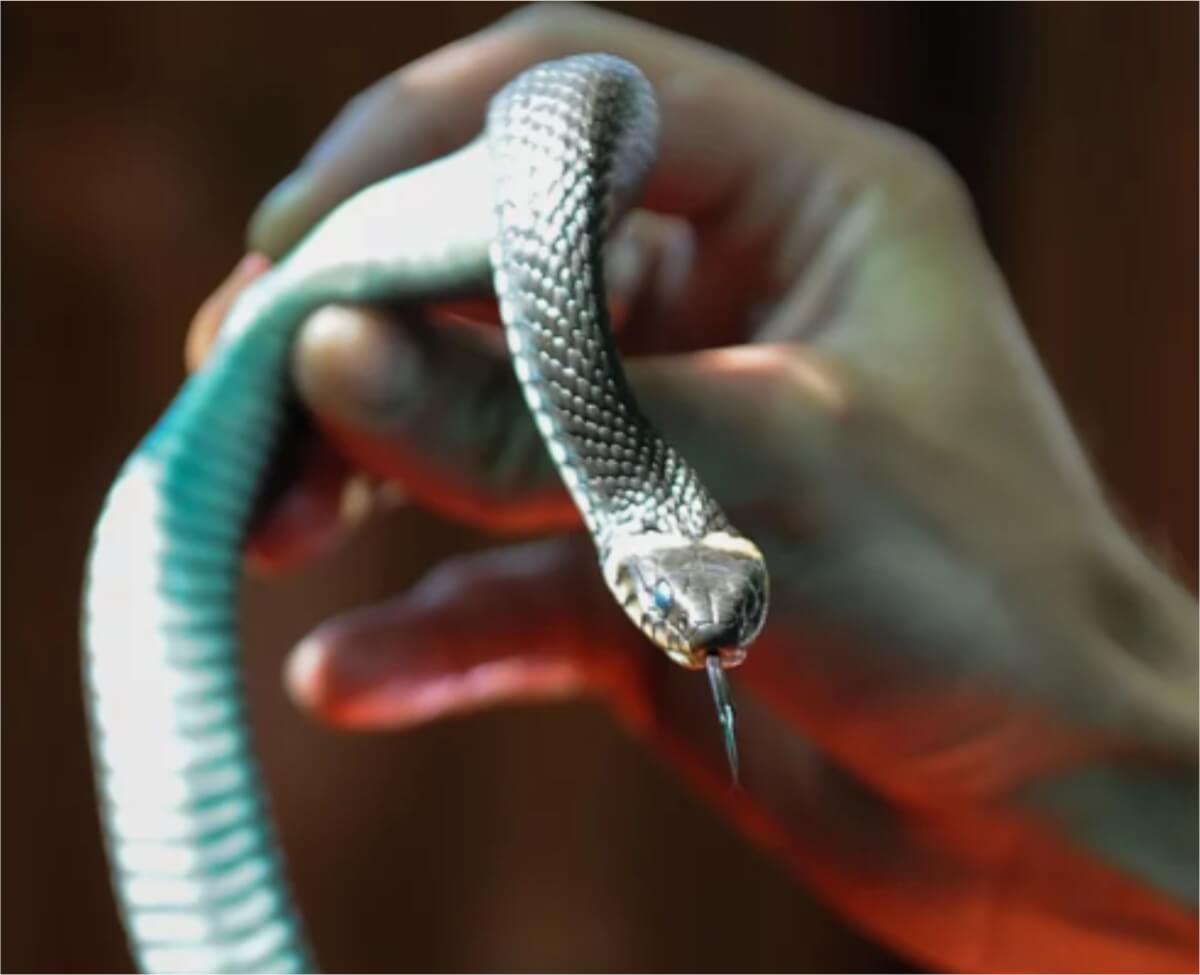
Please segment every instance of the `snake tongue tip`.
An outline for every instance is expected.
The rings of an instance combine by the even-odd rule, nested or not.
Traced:
[[[736,716],[729,684],[719,653],[713,652],[706,657],[706,668],[722,732],[725,750],[731,778],[731,785],[734,790],[740,788],[740,768],[736,735]]]

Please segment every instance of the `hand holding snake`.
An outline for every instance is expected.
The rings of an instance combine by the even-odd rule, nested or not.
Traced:
[[[327,720],[360,727],[399,726],[504,699],[597,691],[841,909],[890,943],[940,967],[1039,967],[1049,947],[1040,934],[1050,922],[1077,964],[1179,967],[1190,955],[1195,929],[1179,904],[1196,895],[1167,839],[1093,827],[1136,786],[1143,751],[1174,763],[1194,755],[1194,603],[1144,555],[1112,515],[1030,351],[959,183],[939,159],[910,137],[835,109],[727,55],[602,14],[550,11],[519,16],[405,69],[356,100],[293,178],[261,210],[251,236],[256,250],[278,256],[339,200],[389,174],[442,156],[475,135],[490,95],[530,64],[588,50],[607,50],[639,65],[657,92],[663,124],[660,158],[643,193],[614,263],[629,384],[646,414],[691,463],[732,521],[761,545],[772,573],[772,616],[739,680],[746,793],[733,799],[687,675],[651,656],[609,595],[589,542],[564,537],[450,562],[393,603],[333,620],[298,649],[289,678],[299,700]],[[315,312],[297,342],[296,383],[323,430],[322,477],[303,477],[259,525],[259,562],[286,563],[336,535],[337,455],[377,477],[398,481],[415,501],[492,528],[560,528],[578,521],[503,351],[473,331],[397,322],[382,311],[342,307]],[[1133,594],[1169,652],[1151,657],[1113,638],[1097,605],[1097,584]],[[198,318],[192,348],[197,355],[252,269],[244,269]],[[1060,866],[1069,883],[1056,884],[1049,870],[1014,877],[1004,853],[1018,836],[1027,855]],[[990,943],[951,936],[981,909],[1007,921]],[[1077,796],[1093,769],[1108,771],[1106,792],[1082,817]],[[1186,787],[1169,808],[1194,823]],[[1134,910],[1141,935],[1117,923]]]

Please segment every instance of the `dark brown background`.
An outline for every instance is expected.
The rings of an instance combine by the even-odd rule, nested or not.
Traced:
[[[239,256],[244,221],[259,196],[290,167],[346,98],[385,72],[502,14],[500,5],[5,6],[3,16],[4,449],[8,571],[3,592],[3,968],[34,971],[111,970],[129,966],[108,894],[93,811],[77,681],[77,597],[84,546],[105,485],[181,380],[181,334],[195,306]],[[391,593],[443,554],[481,543],[456,528],[408,511],[298,576],[250,591],[248,627],[254,714],[298,889],[323,960],[331,969],[859,969],[889,964],[720,823],[591,706],[506,710],[399,736],[343,736],[309,725],[284,701],[277,674],[285,649],[325,613]],[[986,229],[1037,343],[1114,495],[1142,532],[1195,587],[1197,527],[1197,10],[1191,5],[984,7],[645,4],[640,16],[734,48],[827,97],[915,129],[946,152],[974,189]]]

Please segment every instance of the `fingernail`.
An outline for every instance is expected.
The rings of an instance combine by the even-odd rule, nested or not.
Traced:
[[[242,256],[234,267],[221,282],[210,296],[209,301],[216,300],[227,302],[231,299],[252,280],[267,270],[271,264],[271,260],[261,253],[249,252]]]
[[[238,280],[247,280],[256,277],[267,270],[271,264],[271,260],[265,254],[254,251],[245,254],[236,265],[231,277]]]
[[[310,636],[299,644],[290,655],[285,666],[285,685],[292,699],[303,706],[312,707],[318,702],[324,689],[327,657],[323,643],[317,638]]]
[[[408,502],[408,495],[399,485],[389,481],[377,481],[365,474],[357,474],[347,479],[343,487],[339,503],[339,518],[343,526],[348,529],[358,526],[374,513],[397,509]]]
[[[271,261],[262,254],[250,253],[243,256],[234,268],[202,304],[194,317],[185,340],[185,364],[190,371],[200,367],[221,330],[230,307],[237,294],[251,281],[269,268]]]
[[[368,476],[358,474],[347,479],[343,487],[339,503],[339,518],[343,526],[349,527],[356,526],[365,520],[371,513],[375,505],[374,490]]]
[[[303,191],[303,182],[298,171],[287,176],[273,187],[258,206],[255,214],[266,220],[277,218],[280,212],[291,208],[298,197]]]
[[[250,220],[248,235],[249,244],[252,249],[277,258],[289,248],[303,228],[302,202],[308,197],[308,183],[299,171],[291,174],[274,187],[257,207]]]

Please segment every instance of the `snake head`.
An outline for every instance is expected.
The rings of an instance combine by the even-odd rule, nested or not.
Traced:
[[[723,667],[733,667],[744,661],[748,647],[757,636],[765,620],[768,598],[768,578],[764,559],[758,549],[745,538],[721,530],[696,539],[661,533],[644,533],[631,540],[621,540],[610,546],[603,560],[609,586],[633,622],[675,662],[690,669],[702,669],[709,654],[719,653]]]

